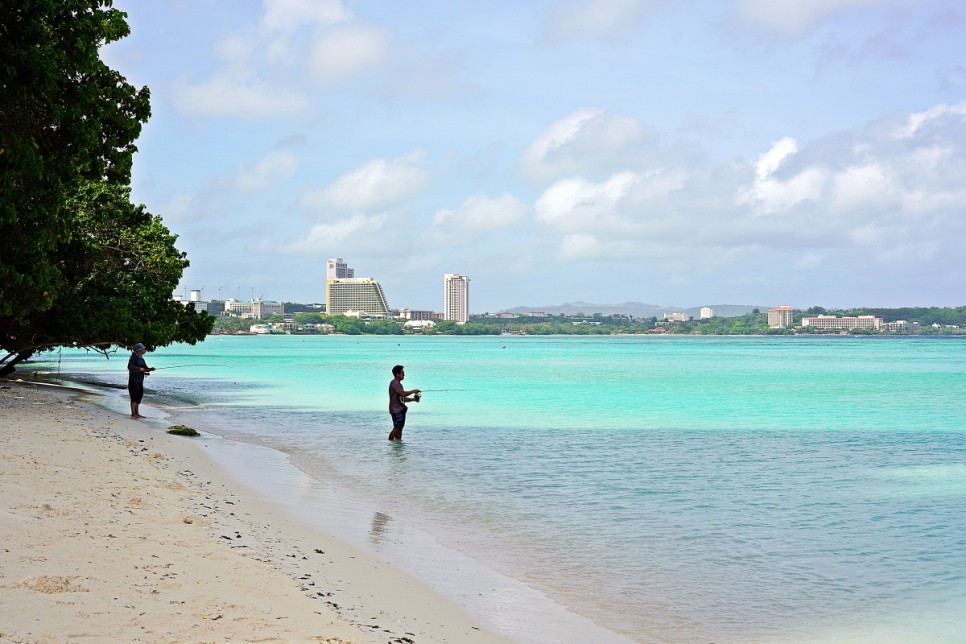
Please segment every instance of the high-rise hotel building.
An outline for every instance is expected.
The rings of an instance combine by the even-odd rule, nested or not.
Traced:
[[[365,313],[371,316],[388,317],[389,309],[385,295],[380,284],[372,278],[355,278],[353,270],[340,258],[328,258],[326,275],[326,312],[330,315],[343,315],[349,312]]]
[[[380,284],[372,278],[344,278],[342,279],[327,279],[326,284],[326,312],[330,315],[344,315],[349,312],[356,312],[365,313],[371,316],[388,317],[389,309],[386,298]]]
[[[443,319],[456,321],[461,324],[469,321],[469,277],[456,274],[444,274],[444,302]]]
[[[767,311],[767,321],[769,328],[786,328],[793,325],[794,309],[786,305],[772,308]]]
[[[331,279],[354,278],[354,269],[348,267],[342,258],[329,258],[327,263],[326,278],[327,280]]]

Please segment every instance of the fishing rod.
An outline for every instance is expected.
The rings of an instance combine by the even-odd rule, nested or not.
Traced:
[[[157,370],[177,368],[192,367],[220,367],[225,365],[202,365],[184,364],[180,365],[157,367],[153,368],[153,370]],[[138,369],[133,370],[137,371]]]
[[[420,392],[460,392],[471,391],[466,389],[421,389]]]

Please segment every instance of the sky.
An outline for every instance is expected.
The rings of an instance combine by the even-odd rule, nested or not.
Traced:
[[[135,85],[150,87],[153,113],[137,144],[131,198],[162,218],[191,260],[177,294],[201,288],[203,298],[325,302],[325,259],[342,256],[357,276],[380,280],[391,307],[442,310],[444,273],[469,276],[471,313],[573,302],[638,302],[681,307],[727,304],[846,307],[954,306],[966,303],[966,6],[955,0],[378,0],[115,0],[114,6],[127,13],[132,35],[102,49],[102,58]]]

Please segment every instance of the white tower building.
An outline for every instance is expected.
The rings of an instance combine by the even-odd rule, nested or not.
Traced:
[[[455,274],[444,274],[444,320],[454,320],[461,324],[469,321],[469,285],[470,279],[466,276]]]
[[[794,310],[789,306],[784,305],[772,308],[767,311],[767,319],[769,328],[785,328],[791,326],[793,323]]]
[[[354,269],[348,267],[342,258],[329,258],[327,264],[326,279],[329,280],[333,279],[354,278]]]

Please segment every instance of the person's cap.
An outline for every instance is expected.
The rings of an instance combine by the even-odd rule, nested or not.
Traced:
[[[133,351],[137,352],[138,351],[144,350],[146,349],[145,345],[141,343],[134,344]]]

